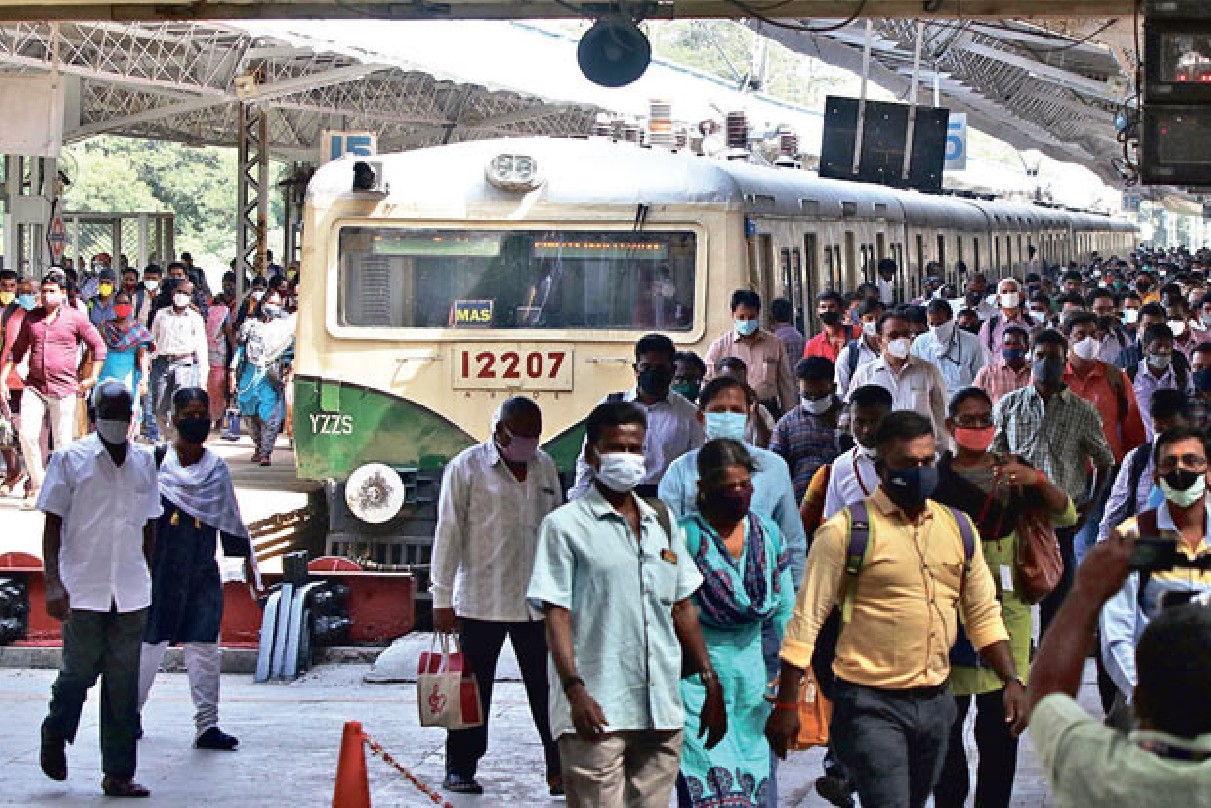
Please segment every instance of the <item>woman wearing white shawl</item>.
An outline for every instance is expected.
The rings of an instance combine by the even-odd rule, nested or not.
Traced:
[[[293,358],[293,347],[296,316],[285,311],[279,291],[269,291],[255,308],[255,315],[242,324],[238,337],[238,347],[231,365],[232,375],[230,384],[242,416],[246,419],[254,444],[252,461],[264,466],[271,466],[271,455],[285,418],[285,403],[284,392]]]
[[[173,395],[173,423],[178,438],[173,445],[156,448],[159,483],[164,512],[157,525],[157,536],[151,564],[152,594],[140,665],[140,704],[144,703],[169,643],[181,643],[195,708],[196,748],[233,750],[239,742],[218,727],[220,656],[218,643],[223,604],[222,582],[216,557],[217,543],[221,539],[224,556],[244,558],[248,581],[260,584],[249,534],[241,516],[229,470],[224,460],[203,446],[210,429],[208,393],[199,388],[181,388]]]

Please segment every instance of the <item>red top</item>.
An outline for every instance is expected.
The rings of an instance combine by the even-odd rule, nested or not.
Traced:
[[[803,354],[803,358],[814,356],[820,356],[828,359],[835,364],[840,351],[847,345],[851,338],[847,337],[836,344],[829,338],[829,329],[826,328],[806,342]]]
[[[1127,452],[1145,442],[1146,434],[1131,380],[1126,373],[1098,360],[1083,376],[1077,375],[1070,361],[1067,365],[1063,380],[1071,389],[1073,393],[1094,405],[1101,416],[1104,435],[1113,451],[1117,462],[1121,462]],[[1108,372],[1119,374],[1122,385],[1121,401],[1108,377]]]
[[[15,342],[27,311],[14,302],[3,310],[3,315],[7,320],[4,325],[4,333],[0,335],[4,349],[0,357],[0,363],[7,360],[11,347]],[[17,370],[16,362],[7,380],[7,386],[10,391],[22,390],[25,385]]]
[[[37,307],[25,316],[12,349],[11,360],[19,364],[29,353],[29,368],[25,381],[26,386],[49,398],[59,399],[75,394],[79,386],[79,348],[84,345],[91,349],[93,361],[102,363],[108,351],[101,337],[86,315],[66,304],[61,304],[52,320],[44,307]]]

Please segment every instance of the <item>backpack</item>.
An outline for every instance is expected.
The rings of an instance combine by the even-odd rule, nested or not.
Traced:
[[[846,509],[849,526],[849,537],[845,560],[845,593],[840,607],[842,624],[849,623],[857,593],[858,577],[869,550],[871,530],[867,505],[865,499],[850,506]],[[975,554],[976,542],[976,532],[973,524],[966,514],[952,507],[943,505],[957,523],[962,541],[965,558],[963,577],[966,577]]]
[[[1123,516],[1124,519],[1136,514],[1136,493],[1143,475],[1147,467],[1152,450],[1152,442],[1146,442],[1137,449],[1128,468],[1128,496],[1125,504],[1126,512]]]
[[[849,342],[847,348],[848,348],[847,361],[850,376],[851,380],[858,367],[860,347],[859,346],[860,340],[856,339]]]

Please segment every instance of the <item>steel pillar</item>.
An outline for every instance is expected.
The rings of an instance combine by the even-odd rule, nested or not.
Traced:
[[[244,278],[249,273],[264,275],[267,269],[266,250],[269,181],[268,116],[265,108],[249,103],[240,103],[238,109],[238,172],[237,202],[238,210],[237,233],[237,262],[239,269],[236,274],[237,294],[243,296]]]
[[[283,191],[285,215],[284,239],[282,264],[284,268],[292,262],[301,261],[302,216],[306,193],[307,184],[315,170],[314,164],[303,162],[294,162],[285,181],[281,185]]]

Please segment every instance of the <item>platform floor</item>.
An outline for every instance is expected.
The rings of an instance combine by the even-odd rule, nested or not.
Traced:
[[[222,727],[241,738],[241,750],[230,754],[192,750],[192,711],[185,674],[161,674],[145,712],[146,737],[140,744],[139,780],[153,790],[154,804],[170,806],[238,806],[252,808],[287,805],[329,806],[343,721],[362,720],[366,730],[426,782],[437,788],[442,777],[444,730],[417,727],[414,685],[364,685],[365,664],[323,665],[293,684],[254,685],[248,676],[224,676]],[[64,784],[45,779],[37,765],[38,731],[53,675],[52,671],[0,670],[0,705],[6,730],[0,734],[0,763],[5,773],[0,806],[80,806],[113,804],[100,796],[96,695],[89,700],[77,744],[68,749],[70,777]],[[564,804],[546,797],[538,739],[532,728],[521,684],[499,683],[494,697],[489,754],[481,764],[480,779],[488,793],[481,797],[448,795],[455,808],[511,806],[518,808]],[[827,806],[811,788],[820,771],[820,750],[794,754],[780,769],[781,805],[796,808]],[[378,760],[370,759],[368,765],[374,805],[408,808],[434,805],[409,783]],[[1034,808],[1051,804],[1029,741],[1023,742],[1013,805]],[[1090,666],[1081,699],[1088,707],[1096,701]]]

